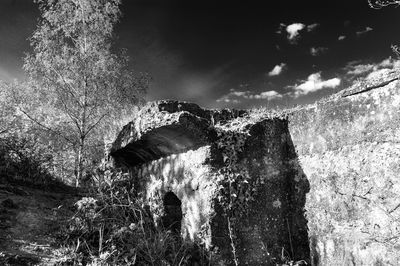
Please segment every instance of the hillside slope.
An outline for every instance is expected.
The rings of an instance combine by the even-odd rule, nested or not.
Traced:
[[[11,184],[0,184],[0,265],[53,265],[56,261],[60,259],[60,248],[56,243],[57,234],[60,230],[61,223],[72,216],[72,207],[77,195],[74,190],[64,188],[52,189],[52,191],[47,191],[40,188],[34,188],[21,185]]]

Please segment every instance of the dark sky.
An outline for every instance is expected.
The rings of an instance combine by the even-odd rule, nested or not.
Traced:
[[[196,102],[205,107],[226,107],[241,108],[257,106],[284,106],[311,102],[325,95],[338,91],[355,79],[379,68],[391,67],[397,63],[387,58],[392,55],[389,45],[400,42],[400,9],[392,7],[376,10],[369,8],[367,0],[303,1],[229,1],[205,0],[201,1],[159,0],[124,0],[121,9],[124,15],[116,30],[117,35],[116,46],[127,48],[135,71],[147,71],[154,79],[148,93],[148,100],[169,98]],[[31,0],[0,0],[0,79],[24,78],[21,68],[24,52],[29,51],[29,43],[27,39],[34,29],[39,15],[36,7]]]

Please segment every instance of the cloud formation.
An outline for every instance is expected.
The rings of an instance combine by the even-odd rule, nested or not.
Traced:
[[[318,23],[314,23],[307,26],[307,31],[310,32],[315,30],[319,25]]]
[[[347,75],[356,76],[358,76],[373,71],[373,70],[375,66],[372,64],[359,64],[359,61],[352,61],[347,64],[345,68],[346,72]]]
[[[288,25],[286,28],[286,32],[288,33],[287,37],[289,41],[294,41],[299,38],[299,32],[305,28],[306,26],[305,24],[301,23],[295,23]]]
[[[221,102],[237,104],[241,102],[241,101],[245,99],[250,100],[273,100],[278,99],[283,97],[283,95],[274,90],[264,91],[259,93],[255,93],[251,91],[248,90],[244,91],[236,91],[235,89],[231,89],[228,94],[224,95],[218,99],[217,98],[217,102]]]
[[[294,23],[287,25],[283,23],[280,23],[279,28],[277,31],[278,34],[282,34],[285,29],[286,32],[288,41],[292,44],[296,44],[298,40],[301,37],[300,34],[301,31],[306,30],[307,32],[311,32],[315,30],[319,25],[318,23],[314,23],[309,25],[307,25],[303,23],[297,23],[299,22],[295,23]]]
[[[327,52],[328,50],[328,48],[326,47],[311,47],[310,50],[310,54],[313,56],[318,56]]]
[[[287,65],[284,63],[282,63],[278,65],[275,65],[273,69],[269,72],[268,71],[268,76],[275,76],[280,75],[283,71],[287,69]]]
[[[255,94],[249,95],[249,99],[265,99],[272,100],[280,98],[284,97],[283,96],[283,95],[279,93],[274,90],[269,90],[271,91],[266,91],[262,92],[259,94]]]
[[[230,89],[229,93],[224,95],[215,101],[220,102],[237,104],[241,102],[240,99],[241,98],[247,98],[247,95],[249,95],[252,93],[249,91],[237,91],[234,89]]]
[[[378,63],[373,64],[371,63],[361,63],[361,61],[352,61],[348,63],[347,64],[343,69],[346,73],[347,78],[352,79],[356,77],[363,76],[364,76],[374,71],[376,71],[382,69],[387,69],[400,68],[400,60],[396,60],[390,57],[385,59]]]
[[[341,83],[341,79],[337,78],[327,79],[329,80],[323,80],[321,76],[321,72],[317,72],[312,74],[308,76],[307,80],[303,81],[300,85],[297,85],[293,87],[294,91],[294,96],[297,97],[302,95],[306,95],[310,93],[315,92],[322,89],[329,88],[334,88],[338,87]]]
[[[363,35],[373,30],[374,29],[368,26],[363,30],[362,31],[358,31],[357,30],[356,35],[359,36]]]

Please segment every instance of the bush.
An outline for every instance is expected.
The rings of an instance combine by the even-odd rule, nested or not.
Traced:
[[[90,197],[85,197],[74,204],[78,210],[65,227],[65,231],[59,234],[63,237],[62,241],[70,250],[70,258],[68,263],[72,264],[95,265],[197,265],[208,265],[208,259],[203,249],[195,244],[186,242],[172,232],[156,226],[146,204],[141,200],[142,196],[138,195],[130,176],[117,171],[107,170],[100,179],[105,180],[99,186],[96,192]]]
[[[0,138],[0,176],[3,181],[23,181],[24,183],[39,184],[48,184],[54,181],[54,178],[51,176],[50,171],[52,164],[52,156],[45,147],[38,145],[32,138],[22,137],[8,136]]]

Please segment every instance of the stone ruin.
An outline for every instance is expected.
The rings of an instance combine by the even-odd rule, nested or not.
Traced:
[[[144,196],[158,225],[170,228],[187,240],[200,243],[219,257],[223,265],[274,265],[287,259],[295,261],[303,260],[311,265],[396,265],[400,260],[400,180],[398,176],[400,169],[400,93],[396,73],[386,72],[378,78],[365,81],[315,104],[294,109],[279,115],[253,115],[246,111],[224,110],[204,110],[195,104],[175,101],[160,101],[149,103],[140,111],[137,119],[124,127],[111,147],[110,154],[115,167],[122,167],[129,170],[136,178],[135,183]]]
[[[112,147],[112,155],[117,166],[127,166],[133,171],[137,171],[138,185],[144,192],[153,214],[160,216],[155,219],[174,220],[181,225],[180,230],[183,238],[203,243],[207,248],[218,248],[219,254],[228,264],[232,263],[231,239],[226,214],[218,199],[223,186],[219,170],[224,167],[226,160],[222,145],[226,143],[236,149],[238,160],[236,164],[249,175],[249,180],[237,197],[254,197],[248,205],[248,213],[244,216],[237,215],[234,231],[236,253],[241,263],[251,265],[260,265],[264,262],[278,260],[283,250],[289,255],[297,254],[298,258],[309,258],[307,232],[303,209],[308,185],[300,169],[297,168],[295,154],[288,130],[287,119],[267,119],[255,122],[247,121],[246,112],[232,111],[205,111],[195,104],[172,101],[161,101],[151,103],[141,110],[137,120],[125,126]],[[253,194],[245,195],[246,189]],[[236,145],[241,140],[242,148]]]

